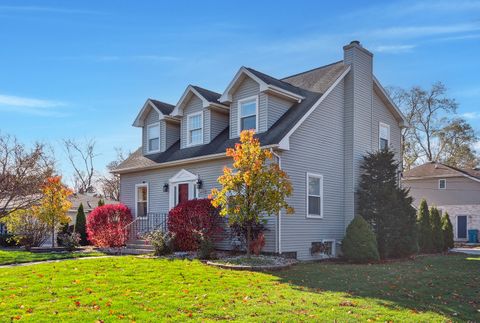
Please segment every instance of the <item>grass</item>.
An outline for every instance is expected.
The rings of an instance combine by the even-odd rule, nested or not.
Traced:
[[[365,321],[369,320],[410,322],[429,321],[480,321],[479,287],[480,257],[460,255],[446,256],[430,256],[411,261],[377,265],[352,265],[325,263],[302,264],[285,271],[272,273],[260,273],[225,270],[205,265],[197,261],[135,258],[131,256],[95,259],[90,261],[50,263],[31,266],[0,269],[0,320],[24,320],[38,322],[67,321],[172,321],[185,321],[191,319],[198,321],[225,320],[254,321],[298,321],[302,320],[325,321]]]
[[[10,250],[0,250],[0,265],[6,265],[11,264],[31,262],[62,259],[75,258],[85,257],[100,256],[104,254],[97,252],[66,252],[48,253],[50,252],[42,253],[37,253],[24,251]]]

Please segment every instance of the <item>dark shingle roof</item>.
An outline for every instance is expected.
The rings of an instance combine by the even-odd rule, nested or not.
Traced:
[[[192,85],[193,88],[209,102],[213,102],[218,103],[218,100],[221,96],[221,94],[208,90],[198,86]]]
[[[245,67],[245,68],[264,82],[270,85],[272,85],[282,89],[296,94],[301,95],[301,89],[288,83],[270,76],[266,74],[260,72],[248,67]]]
[[[173,110],[175,106],[164,102],[153,99],[149,99],[155,106],[158,109],[165,115],[169,115]]]
[[[286,82],[300,83],[301,79],[300,74],[286,79],[283,81],[251,69],[248,69],[266,83],[281,87],[304,97],[300,103],[296,103],[273,124],[268,131],[256,135],[263,146],[269,145],[278,144],[295,125],[320,98],[323,94],[347,68],[344,64],[335,63],[335,64],[320,68],[315,70],[315,77],[320,78],[318,82],[312,85],[311,89],[307,87],[303,88],[297,87]],[[184,148],[180,149],[180,141],[177,142],[164,152],[147,156],[143,156],[140,148],[132,154],[122,163],[118,166],[117,171],[153,166],[163,163],[178,161],[186,159],[224,153],[227,148],[233,147],[238,142],[238,138],[229,139],[229,127],[227,127],[208,144]],[[303,74],[308,77],[311,77],[310,71]],[[323,84],[321,89],[317,84]],[[200,94],[204,95],[205,91]],[[197,87],[196,90],[200,92]]]

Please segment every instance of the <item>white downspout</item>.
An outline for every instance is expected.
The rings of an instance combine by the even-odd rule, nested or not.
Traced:
[[[278,253],[281,254],[282,254],[281,235],[281,211],[279,211],[278,216]],[[274,152],[272,148],[270,150],[273,155],[277,158],[279,167],[282,170],[281,159],[280,155]]]

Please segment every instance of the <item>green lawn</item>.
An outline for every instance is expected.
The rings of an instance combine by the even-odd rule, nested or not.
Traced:
[[[102,321],[158,321],[162,320],[181,321],[189,320],[294,321],[304,320],[325,321],[353,321],[357,320],[400,321],[480,321],[480,257],[475,256],[453,255],[424,257],[415,260],[382,265],[352,265],[321,263],[302,264],[286,271],[271,273],[259,273],[225,270],[207,266],[197,261],[135,258],[129,256],[97,259],[86,261],[70,261],[22,267],[0,269],[0,320],[8,321],[18,319],[40,322],[67,321],[87,322]]]
[[[0,250],[0,265],[6,265],[10,264],[31,262],[62,259],[83,257],[100,256],[104,254],[95,252],[87,252],[89,253],[81,252],[73,252],[51,253],[36,253],[24,251]]]

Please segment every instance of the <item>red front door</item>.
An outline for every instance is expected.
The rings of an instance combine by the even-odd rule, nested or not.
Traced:
[[[188,200],[188,184],[179,184],[178,186],[179,194],[179,198],[178,202],[179,204],[184,202]]]

